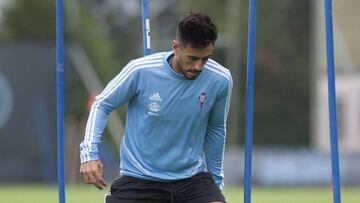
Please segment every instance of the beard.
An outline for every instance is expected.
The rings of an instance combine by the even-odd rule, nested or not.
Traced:
[[[186,68],[181,60],[179,60],[181,59],[177,60],[177,66],[186,79],[193,80],[194,80],[200,75],[201,71],[191,70],[191,68]]]

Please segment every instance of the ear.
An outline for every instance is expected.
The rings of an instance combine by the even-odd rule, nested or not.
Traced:
[[[180,45],[178,41],[177,40],[173,40],[172,43],[172,49],[175,55],[177,55],[178,54]]]

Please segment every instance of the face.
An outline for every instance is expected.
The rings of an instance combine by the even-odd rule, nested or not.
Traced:
[[[189,43],[188,45],[184,47],[180,45],[178,41],[174,40],[172,44],[173,51],[174,53],[174,57],[171,64],[172,68],[178,73],[180,73],[184,75],[187,79],[193,80],[197,78],[203,69],[204,66],[210,57],[213,51],[214,46],[213,44],[209,44],[209,45],[203,48],[193,48]]]

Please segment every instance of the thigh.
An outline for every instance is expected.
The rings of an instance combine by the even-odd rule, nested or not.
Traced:
[[[106,199],[105,203],[170,203],[171,193],[167,183],[148,181],[132,177],[126,176],[122,176],[114,181],[111,186],[110,193],[105,197]]]
[[[202,172],[188,179],[182,180],[175,183],[175,199],[174,203],[204,203],[217,202],[221,202],[225,203],[226,201],[223,195],[216,185],[213,179],[210,174],[205,172]]]

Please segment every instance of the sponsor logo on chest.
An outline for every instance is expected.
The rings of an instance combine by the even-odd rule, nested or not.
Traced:
[[[160,96],[159,92],[155,92],[157,93],[153,94],[149,97],[150,103],[148,105],[148,111],[147,113],[152,116],[158,116],[160,115],[159,112],[161,110],[161,106],[159,102],[163,101],[162,100]]]
[[[157,93],[152,94],[148,97],[148,101],[147,110],[148,108],[147,114],[153,116],[160,116],[161,106],[162,99],[159,92],[155,92]],[[204,105],[205,102],[207,101],[208,97],[205,92],[201,92],[198,96],[196,96],[197,99],[199,104],[198,108],[202,109]]]

